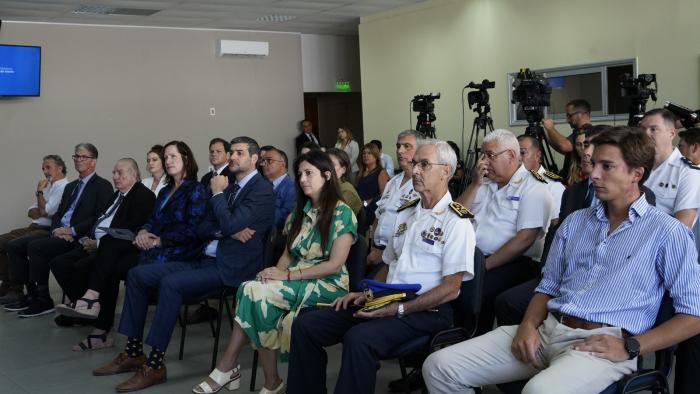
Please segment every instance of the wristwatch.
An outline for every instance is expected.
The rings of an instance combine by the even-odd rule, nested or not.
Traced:
[[[631,360],[638,356],[640,352],[640,346],[639,342],[635,339],[631,337],[628,337],[624,339],[624,346],[629,355],[629,360]]]
[[[43,195],[43,191],[39,190],[41,191],[36,191],[35,196],[38,197],[39,195]]]
[[[398,306],[397,317],[399,318],[403,318],[405,315],[404,305],[403,303],[399,303]]]

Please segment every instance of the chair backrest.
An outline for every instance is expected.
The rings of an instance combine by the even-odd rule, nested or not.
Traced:
[[[655,351],[655,369],[659,370],[661,373],[668,377],[670,374],[672,368],[674,355],[676,349],[676,345]],[[655,327],[665,322],[673,317],[675,313],[673,306],[673,302],[668,292],[666,292],[663,296],[655,324]]]
[[[362,235],[358,235],[355,243],[351,246],[348,257],[346,261],[346,266],[349,276],[349,281],[350,291],[362,291],[360,283],[364,279],[365,263],[365,259],[367,255],[367,243]]]
[[[451,303],[453,308],[455,326],[461,326],[472,332],[476,325],[481,308],[483,290],[485,273],[484,260],[484,254],[477,248],[475,248],[474,255],[474,278],[468,281],[464,281],[461,286],[460,295]]]
[[[276,265],[286,246],[286,237],[274,227],[268,231],[264,239],[263,269],[269,267]]]

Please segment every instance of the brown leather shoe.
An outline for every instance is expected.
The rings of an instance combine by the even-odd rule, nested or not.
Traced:
[[[140,390],[157,384],[164,383],[167,379],[167,371],[165,366],[159,369],[154,369],[144,364],[139,369],[133,376],[126,381],[116,386],[115,389],[118,392],[128,392]]]
[[[138,370],[141,365],[145,364],[146,360],[146,356],[144,355],[134,358],[129,357],[125,352],[121,352],[107,365],[93,370],[93,376],[102,376],[118,374],[126,372],[133,372]]]

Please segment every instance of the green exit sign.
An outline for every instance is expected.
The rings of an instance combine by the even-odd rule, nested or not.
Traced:
[[[351,85],[349,81],[336,81],[335,88],[336,86],[336,91],[341,92],[350,92],[351,90]]]

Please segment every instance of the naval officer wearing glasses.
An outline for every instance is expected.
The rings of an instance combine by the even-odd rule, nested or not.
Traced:
[[[474,213],[476,226],[476,246],[487,256],[485,262],[486,272],[481,312],[477,334],[482,334],[491,330],[495,314],[494,309],[494,299],[500,293],[510,288],[533,278],[537,273],[536,267],[543,251],[544,239],[551,217],[552,198],[545,179],[535,171],[528,171],[520,161],[520,148],[517,138],[508,130],[496,130],[485,136],[482,145],[482,156],[477,162],[473,181],[456,200]]]

